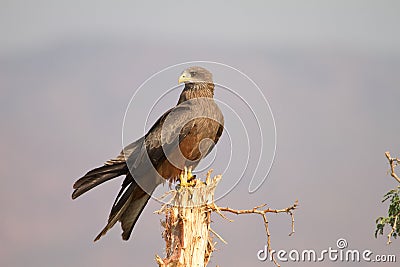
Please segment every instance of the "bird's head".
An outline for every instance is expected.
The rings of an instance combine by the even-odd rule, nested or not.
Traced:
[[[212,75],[209,71],[204,68],[198,66],[194,66],[188,68],[182,72],[181,76],[179,78],[178,83],[213,83],[212,76]]]

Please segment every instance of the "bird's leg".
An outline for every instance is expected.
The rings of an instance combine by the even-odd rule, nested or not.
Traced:
[[[187,168],[186,165],[181,173],[179,177],[180,179],[180,186],[183,187],[187,187],[196,185],[196,179],[195,181],[196,176],[192,174],[192,167]]]
[[[187,171],[187,180],[190,184],[191,183],[196,179],[196,175],[193,175],[192,172],[192,168],[190,165]]]
[[[186,165],[180,174],[179,178],[180,180],[180,186],[186,186],[186,187],[188,186],[187,177],[187,168]]]

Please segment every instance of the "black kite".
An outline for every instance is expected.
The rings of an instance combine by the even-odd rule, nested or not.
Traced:
[[[75,182],[72,196],[73,200],[99,184],[122,175],[126,175],[124,181],[112,207],[107,224],[95,239],[95,242],[119,221],[121,222],[123,240],[128,240],[135,224],[153,192],[158,185],[166,181],[174,181],[179,177],[185,166],[196,167],[202,158],[206,156],[218,141],[223,131],[223,116],[213,98],[214,92],[214,85],[211,73],[202,67],[190,67],[183,72],[179,79],[179,83],[186,83],[177,105],[166,112],[158,119],[145,136],[125,147],[118,157],[108,161],[102,166],[92,170]]]

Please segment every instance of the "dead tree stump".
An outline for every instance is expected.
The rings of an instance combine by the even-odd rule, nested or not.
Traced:
[[[163,237],[166,243],[165,250],[165,258],[156,255],[156,261],[160,267],[205,267],[208,263],[215,246],[209,233],[226,243],[219,235],[212,230],[210,226],[211,220],[211,213],[215,212],[224,218],[232,222],[222,212],[229,212],[237,215],[244,214],[257,214],[262,216],[265,228],[267,240],[267,247],[272,259],[276,266],[280,266],[273,255],[271,245],[271,237],[268,226],[267,213],[285,213],[291,215],[292,230],[290,235],[294,233],[294,216],[293,212],[298,206],[297,199],[293,205],[283,209],[275,209],[265,208],[265,204],[257,206],[252,209],[241,210],[237,210],[227,207],[218,207],[214,202],[214,194],[216,187],[221,179],[221,175],[218,175],[211,179],[210,177],[212,169],[207,174],[206,183],[195,179],[191,186],[181,187],[177,190],[173,190],[165,194],[162,199],[170,198],[156,213],[161,214],[165,214],[165,220],[161,222],[164,228]],[[185,173],[184,180],[187,181],[187,171],[185,168]]]
[[[203,267],[207,265],[213,250],[213,244],[209,234],[210,230],[211,214],[212,210],[207,206],[213,202],[215,189],[222,176],[217,176],[210,180],[211,171],[207,175],[206,183],[196,180],[194,186],[186,187],[182,187],[169,193],[172,197],[168,203],[164,205],[157,213],[164,213],[166,217],[162,223],[165,228],[163,233],[163,237],[166,243],[166,258],[162,259],[156,255],[156,260],[160,267]]]

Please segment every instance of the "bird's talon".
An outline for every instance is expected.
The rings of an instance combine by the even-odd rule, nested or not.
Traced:
[[[183,169],[182,171],[179,178],[180,178],[180,186],[183,187],[192,187],[196,185],[197,184],[196,175],[193,175],[192,171],[192,167],[186,168],[188,167],[184,167],[184,171]]]

